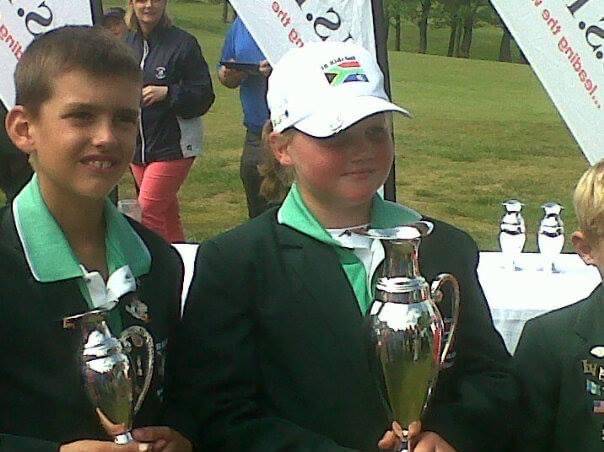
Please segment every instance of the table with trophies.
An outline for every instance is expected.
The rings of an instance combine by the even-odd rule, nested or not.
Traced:
[[[599,282],[599,274],[595,268],[586,266],[576,254],[561,254],[555,260],[557,272],[543,271],[543,259],[539,253],[521,253],[517,259],[517,269],[511,270],[506,265],[506,259],[502,252],[481,252],[478,270],[479,278],[490,307],[495,327],[501,334],[510,353],[514,352],[524,325],[530,319],[546,312],[563,307],[587,297]]]
[[[502,203],[506,211],[501,219],[499,239],[502,252],[481,252],[478,270],[479,278],[489,304],[496,329],[500,332],[510,353],[514,352],[526,321],[543,313],[566,306],[587,297],[600,281],[600,275],[595,268],[586,266],[576,254],[561,254],[564,243],[564,226],[560,215],[562,208],[558,203],[550,202],[543,205],[544,214],[537,231],[537,238],[539,253],[522,253],[526,238],[526,226],[521,213],[523,203],[513,199]]]

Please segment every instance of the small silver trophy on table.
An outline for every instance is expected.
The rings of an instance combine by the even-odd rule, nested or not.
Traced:
[[[563,207],[555,202],[549,202],[540,207],[544,208],[545,215],[540,224],[537,239],[540,253],[543,258],[543,270],[556,272],[555,261],[556,257],[560,254],[564,245],[564,226],[560,215]]]
[[[153,372],[154,348],[152,336],[142,327],[132,326],[123,331],[119,339],[112,335],[107,322],[109,310],[97,309],[86,313],[68,317],[63,320],[64,327],[69,329],[78,328],[81,335],[82,343],[80,358],[83,381],[90,399],[99,417],[102,426],[117,444],[126,444],[133,441],[131,433],[134,415],[140,409],[150,385]]]
[[[374,299],[369,315],[370,341],[380,364],[386,387],[388,399],[395,418],[403,428],[404,434],[402,450],[408,450],[407,428],[409,424],[420,419],[436,381],[438,373],[451,345],[459,311],[459,290],[457,280],[450,274],[440,274],[430,287],[419,271],[418,253],[421,237],[429,234],[434,226],[427,222],[420,222],[413,225],[387,229],[371,229],[360,234],[381,240],[385,253],[381,276],[377,281]],[[453,295],[453,319],[448,338],[446,342],[443,319],[436,305],[443,297],[441,289],[445,283],[451,284]]]
[[[522,252],[526,239],[526,229],[524,220],[522,216],[521,211],[523,204],[516,200],[512,199],[502,203],[505,209],[505,213],[501,220],[500,227],[499,241],[502,253],[506,262],[506,266],[514,270],[519,270],[518,259]]]

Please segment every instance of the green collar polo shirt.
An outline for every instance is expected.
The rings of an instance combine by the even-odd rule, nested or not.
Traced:
[[[106,200],[104,211],[106,230],[105,240],[107,265],[110,276],[106,284],[99,272],[90,272],[79,262],[61,228],[49,210],[42,196],[36,174],[13,201],[13,214],[18,235],[24,251],[27,262],[34,278],[41,283],[51,283],[75,278],[82,295],[91,309],[101,307],[110,308],[114,306],[121,295],[136,289],[135,278],[148,273],[151,266],[151,255],[146,245],[124,217],[109,200]],[[111,315],[111,323],[114,328],[121,331],[121,322],[118,311],[114,310]]]
[[[375,271],[384,258],[384,251],[380,241],[349,233],[350,229],[366,226],[373,228],[388,228],[415,223],[421,219],[421,215],[411,209],[396,203],[384,200],[377,194],[373,197],[370,225],[352,225],[348,228],[326,230],[307,207],[296,184],[294,183],[278,212],[277,219],[279,223],[290,227],[321,242],[332,245],[339,259],[340,263],[355,294],[360,309],[364,316],[370,306],[373,298],[372,287],[372,282]]]

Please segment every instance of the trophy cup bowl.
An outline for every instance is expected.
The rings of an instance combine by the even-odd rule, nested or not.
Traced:
[[[516,200],[511,199],[501,204],[505,207],[505,213],[501,220],[500,225],[499,241],[501,250],[506,262],[506,267],[515,270],[519,269],[518,260],[524,247],[526,240],[526,229],[524,220],[522,216],[521,211],[523,204]]]
[[[555,202],[550,202],[541,206],[544,210],[545,214],[540,223],[537,237],[537,241],[543,264],[543,270],[547,272],[554,272],[558,271],[555,265],[555,260],[561,252],[563,248],[565,240],[564,235],[564,225],[560,215],[563,207]]]
[[[81,361],[81,370],[86,391],[99,417],[101,424],[109,435],[113,437],[116,444],[126,444],[133,441],[131,432],[134,416],[141,406],[149,387],[153,371],[153,339],[142,327],[131,327],[123,332],[120,340],[112,335],[107,323],[108,310],[97,309],[86,313],[64,318],[64,326],[68,328],[79,327],[82,336]],[[146,370],[136,369],[129,354],[133,353],[133,343],[138,347],[144,346]],[[142,374],[144,380],[140,388],[137,382],[137,374]]]
[[[440,274],[430,287],[419,271],[418,252],[421,237],[431,233],[432,225],[426,222],[420,222],[413,225],[387,229],[373,229],[357,233],[381,240],[385,253],[381,275],[376,284],[374,300],[369,313],[370,343],[379,362],[388,400],[395,420],[403,427],[404,436],[401,450],[407,450],[407,428],[409,424],[420,419],[437,379],[438,373],[451,346],[459,311],[459,289],[457,281],[451,274]],[[446,341],[444,323],[436,304],[443,299],[442,287],[450,283],[453,293],[452,326]]]
[[[370,313],[372,331],[374,335],[374,346],[382,370],[389,402],[395,418],[404,428],[414,421],[419,420],[437,376],[440,367],[441,341],[444,329],[442,318],[433,304],[423,303],[419,306],[376,301]]]

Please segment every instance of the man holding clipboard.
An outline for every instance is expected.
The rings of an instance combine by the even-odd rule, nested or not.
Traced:
[[[259,193],[261,178],[257,167],[262,157],[262,129],[269,116],[266,100],[267,80],[272,70],[270,65],[240,18],[236,18],[225,38],[219,70],[219,80],[224,86],[234,89],[239,87],[244,118],[243,122],[246,129],[244,145],[240,163],[240,174],[246,194],[249,217],[253,218],[263,212],[267,207],[267,202]]]

